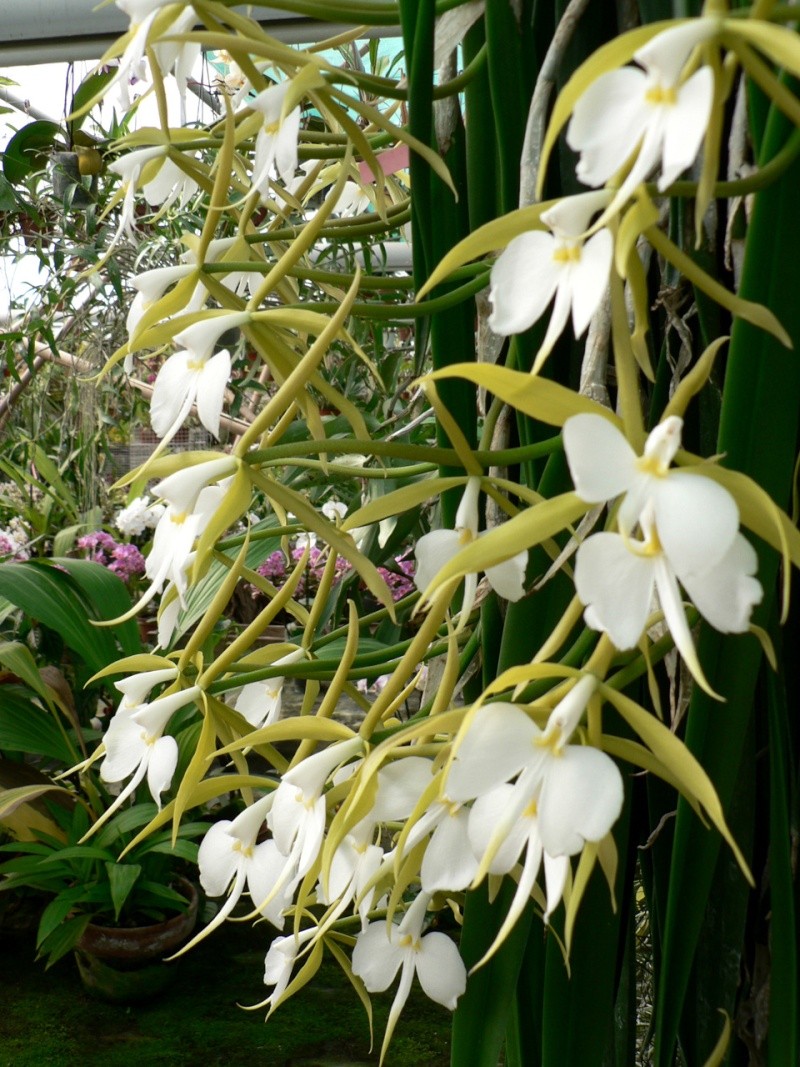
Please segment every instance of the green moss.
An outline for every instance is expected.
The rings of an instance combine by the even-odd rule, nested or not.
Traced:
[[[152,1067],[178,1067],[199,1064],[211,1067],[349,1067],[378,1063],[377,1051],[370,1054],[367,1017],[347,981],[334,962],[327,958],[314,981],[264,1023],[265,1011],[247,1012],[237,1005],[258,1003],[269,991],[261,984],[267,943],[261,931],[230,924],[179,961],[173,986],[153,1002],[125,1007],[96,1002],[82,989],[73,958],[65,958],[47,972],[35,959],[32,942],[13,940],[0,944],[0,1066],[29,1067],[128,1067],[137,1062]],[[403,1013],[387,1061],[387,1067],[444,1067],[448,1064],[450,1014],[415,990]],[[374,999],[376,1050],[380,1045],[392,992]]]

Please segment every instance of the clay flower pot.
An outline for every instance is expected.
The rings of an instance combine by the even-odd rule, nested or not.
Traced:
[[[197,922],[199,895],[195,885],[181,877],[175,884],[190,901],[187,910],[156,924],[139,927],[105,927],[89,923],[75,948],[75,957],[84,986],[93,995],[112,1002],[121,1003],[145,1000],[161,992],[171,980],[177,969],[177,962],[167,963],[163,958],[176,951],[190,936]]]

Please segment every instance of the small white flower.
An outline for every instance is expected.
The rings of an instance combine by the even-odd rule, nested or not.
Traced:
[[[215,437],[219,437],[219,426],[226,388],[231,374],[231,355],[226,348],[212,356],[213,349],[222,334],[249,321],[247,313],[230,313],[202,319],[176,334],[174,339],[185,346],[185,350],[173,354],[161,368],[154,384],[150,410],[152,428],[157,435],[169,441],[183,423],[195,402],[200,423]]]
[[[567,132],[567,143],[581,155],[576,171],[579,180],[590,186],[602,185],[631,160],[630,170],[615,195],[610,212],[622,205],[636,187],[659,165],[658,189],[663,191],[694,161],[708,126],[714,92],[714,77],[710,67],[702,66],[682,83],[681,75],[693,49],[714,35],[718,28],[717,20],[698,18],[660,33],[635,53],[634,58],[643,69],[627,67],[603,74],[592,83],[576,104]]]
[[[261,112],[265,121],[256,138],[252,182],[253,187],[266,195],[269,188],[269,177],[274,165],[283,182],[289,182],[294,175],[298,163],[297,144],[301,118],[300,106],[295,107],[287,116],[282,116],[283,104],[290,85],[288,81],[266,88],[248,103],[255,110]]]
[[[567,420],[563,428],[564,447],[577,495],[587,503],[608,502],[623,494],[618,513],[619,530],[626,536],[631,535],[648,502],[652,503],[654,520],[662,548],[677,574],[694,574],[716,564],[731,547],[739,526],[738,508],[730,493],[711,479],[687,469],[670,468],[670,464],[680,446],[682,421],[678,416],[671,416],[655,427],[648,437],[641,457],[637,456],[624,436],[609,420],[600,415],[580,414]]]
[[[337,500],[329,500],[322,504],[321,510],[324,516],[332,522],[340,521],[346,517],[348,508],[346,504]]]
[[[178,760],[178,748],[174,737],[164,735],[164,730],[175,711],[195,701],[201,691],[197,685],[132,708],[122,704],[110,722],[104,738],[105,756],[100,767],[100,777],[105,782],[113,784],[121,782],[130,776],[130,780],[111,806],[104,812],[103,821],[119,807],[135,790],[146,775],[149,789],[156,804],[161,808],[161,795],[170,785]],[[161,672],[151,672],[150,679],[156,674]],[[143,686],[147,679],[142,679]]]
[[[154,528],[164,511],[163,505],[152,503],[147,495],[134,498],[128,505],[117,513],[114,523],[117,529],[125,536],[130,537],[140,535],[148,528]]]
[[[454,530],[436,530],[422,536],[415,546],[416,567],[414,580],[418,589],[424,594],[443,566],[456,556],[459,551],[478,537],[478,499],[480,491],[480,478],[474,476],[468,478],[456,516]],[[522,551],[506,561],[486,569],[486,576],[493,589],[503,598],[510,601],[519,600],[524,594],[524,578],[527,561],[527,551]],[[464,619],[468,616],[474,602],[477,585],[477,573],[466,575],[462,612]]]
[[[283,676],[245,684],[233,705],[236,711],[243,716],[254,729],[259,729],[278,721],[281,717],[282,693],[285,680]],[[305,655],[303,649],[298,649],[274,661],[271,666],[287,665],[296,662]]]
[[[580,337],[587,328],[606,291],[613,255],[613,239],[609,230],[602,228],[586,241],[582,236],[592,216],[608,204],[610,196],[605,190],[566,198],[542,214],[541,218],[552,232],[534,231],[521,234],[512,240],[492,267],[489,297],[493,310],[487,323],[494,332],[504,336],[524,331],[540,318],[554,298],[554,303],[545,337],[535,359],[533,370],[538,371],[564,328],[571,311],[575,336]]]
[[[695,678],[708,690],[694,646],[685,614],[678,584],[679,580],[702,615],[721,633],[739,633],[747,631],[752,610],[762,600],[763,590],[756,577],[757,557],[754,549],[742,535],[737,533],[722,557],[703,569],[692,571],[684,569],[663,549],[651,502],[640,518],[643,539],[639,540],[608,532],[592,535],[578,549],[574,573],[576,592],[586,608],[585,621],[591,628],[605,632],[620,651],[634,647],[642,635],[656,592],[673,640]]]
[[[492,826],[492,841],[498,845],[508,834],[533,800],[537,804],[539,833],[544,849],[553,857],[580,853],[586,841],[599,841],[609,832],[620,813],[623,797],[622,775],[608,755],[590,746],[568,744],[598,683],[590,674],[581,677],[550,714],[544,731],[517,705],[499,702],[482,707],[459,745],[445,784],[446,795],[460,803],[474,799],[515,778],[513,803],[507,806],[501,820]]]
[[[408,997],[415,973],[427,997],[453,1011],[466,986],[466,969],[455,945],[445,934],[439,932],[421,933],[430,896],[424,892],[419,894],[399,924],[388,927],[385,921],[373,922],[359,934],[353,951],[352,962],[353,973],[362,979],[368,992],[384,992],[400,971],[400,982],[389,1014],[382,1050],[383,1057],[398,1019]]]

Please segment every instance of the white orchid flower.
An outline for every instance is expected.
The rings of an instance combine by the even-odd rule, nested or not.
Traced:
[[[117,72],[105,91],[120,82],[123,87],[123,100],[127,103],[127,81],[131,75],[141,71],[145,50],[150,42],[153,57],[160,71],[165,74],[173,69],[181,94],[181,124],[185,126],[185,87],[193,66],[200,53],[199,44],[170,41],[148,41],[153,25],[160,10],[166,7],[175,6],[175,13],[165,32],[176,35],[191,31],[197,21],[197,16],[192,6],[179,5],[173,0],[116,0],[116,4],[130,19],[129,29],[132,35],[119,61]]]
[[[611,195],[605,190],[565,198],[540,216],[551,232],[535,231],[523,233],[513,239],[499,257],[491,271],[489,298],[493,309],[487,322],[494,333],[505,336],[526,330],[543,315],[550,302],[554,301],[546,334],[533,365],[534,373],[538,372],[562,332],[571,313],[575,336],[580,337],[587,328],[606,291],[613,257],[613,238],[609,230],[603,228],[585,241],[582,236],[594,214],[607,206]]]
[[[655,591],[676,646],[696,680],[710,691],[699,663],[685,614],[678,579],[701,614],[721,633],[741,633],[747,631],[752,610],[762,600],[763,590],[756,577],[757,557],[754,548],[738,532],[722,557],[704,569],[692,571],[684,569],[663,549],[658,525],[653,518],[653,505],[651,501],[640,518],[643,540],[637,540],[608,532],[592,535],[578,549],[574,577],[577,594],[586,608],[585,621],[591,628],[605,632],[620,651],[631,648],[638,643],[653,605]]]
[[[469,810],[461,804],[453,802],[444,794],[434,798],[410,829],[403,846],[403,853],[407,854],[429,834],[430,838],[423,857],[420,873],[421,888],[430,895],[441,890],[459,891],[468,888],[477,871],[478,863],[469,843],[468,830]],[[434,768],[433,761],[422,757],[406,756],[383,767],[378,774],[378,789],[371,815],[378,823],[405,820],[410,816],[425,790],[432,787]],[[389,853],[387,861],[394,855]]]
[[[278,721],[281,717],[282,693],[285,679],[282,675],[245,684],[232,707],[256,730]],[[305,654],[304,649],[298,649],[280,658],[270,665],[274,667],[291,664],[301,659]]]
[[[120,224],[112,240],[112,248],[123,232],[132,233],[134,226],[134,211],[136,191],[140,187],[150,207],[160,207],[165,210],[177,201],[183,207],[197,190],[197,183],[191,178],[167,156],[168,148],[162,145],[132,150],[110,164],[108,169],[122,178],[124,193]]]
[[[347,763],[364,748],[362,740],[357,737],[346,741],[333,744],[303,760],[284,774],[276,791],[268,822],[278,847],[285,856],[297,855],[299,876],[306,874],[316,857],[324,833],[325,819],[325,804],[324,789],[330,775],[341,766]]]
[[[174,266],[152,269],[130,279],[130,283],[137,293],[131,304],[126,320],[126,325],[129,341],[134,340],[141,321],[147,311],[161,298],[169,286],[196,272],[192,265],[181,264]],[[191,313],[201,310],[208,296],[207,290],[203,282],[198,281],[188,302],[182,309],[182,313]],[[126,373],[131,374],[133,367],[133,352],[129,351],[125,358],[123,366]]]
[[[289,182],[294,175],[298,162],[297,146],[301,117],[300,106],[295,107],[287,116],[282,116],[283,104],[290,85],[289,81],[270,86],[247,103],[255,110],[261,112],[264,118],[264,123],[256,138],[252,181],[253,188],[266,195],[268,191],[270,174],[274,165],[283,182]]]
[[[293,935],[281,936],[274,938],[265,957],[264,984],[275,987],[269,997],[257,1007],[269,1007],[270,1012],[274,1009],[288,985],[297,958],[305,944],[317,935],[317,927],[309,927]]]
[[[464,547],[478,537],[478,501],[480,490],[480,477],[473,476],[468,478],[455,520],[455,529],[431,531],[420,538],[415,547],[416,568],[414,580],[418,589],[424,594],[442,567],[452,559]],[[524,594],[524,579],[527,560],[527,551],[522,551],[509,559],[486,569],[486,576],[493,589],[503,598],[510,601],[518,601]],[[462,611],[462,617],[466,618],[472,609],[477,587],[477,573],[466,575]]]
[[[539,833],[544,850],[552,857],[576,855],[587,841],[599,841],[608,833],[622,810],[623,788],[620,772],[609,756],[589,745],[568,744],[598,683],[592,675],[583,675],[550,714],[544,731],[517,705],[499,702],[482,707],[459,744],[444,786],[449,797],[458,802],[473,800],[515,778],[513,802],[505,808],[502,819],[492,825],[491,846],[498,849],[531,803],[536,802]]]
[[[212,239],[206,248],[203,263],[211,263],[239,262],[251,258],[250,246],[240,234],[234,237]],[[233,271],[228,274],[215,273],[215,278],[237,295],[244,296],[250,291],[250,281],[251,271]],[[196,248],[190,246],[180,257],[183,264],[198,265],[198,258]]]
[[[269,794],[248,807],[233,820],[222,820],[214,824],[204,837],[198,851],[198,868],[201,887],[210,898],[228,893],[227,898],[210,922],[172,957],[182,955],[220,926],[231,913],[246,889],[259,913],[278,929],[282,929],[284,924],[283,913],[292,901],[287,893],[275,894],[272,889],[285,861],[270,838],[258,843],[258,838],[274,795]]]
[[[517,786],[506,783],[498,786],[477,799],[471,810],[469,825],[469,838],[472,849],[479,858],[489,854],[487,873],[494,875],[506,875],[514,870],[524,849],[525,857],[517,879],[517,888],[510,906],[492,945],[477,966],[486,961],[502,943],[513,927],[531,896],[539,871],[543,867],[546,890],[544,920],[546,924],[561,900],[569,871],[569,859],[566,855],[552,856],[544,849],[539,828],[537,796],[532,797],[495,852],[494,832],[507,810],[515,804]]]
[[[553,710],[543,731],[515,704],[494,703],[481,708],[458,747],[445,784],[447,795],[463,802],[475,800],[469,815],[468,833],[471,852],[477,856],[485,874],[506,874],[514,869],[524,849],[525,857],[512,903],[497,936],[480,963],[492,956],[515,924],[531,894],[540,870],[543,866],[546,888],[545,922],[560,901],[568,873],[568,857],[580,852],[587,841],[596,842],[605,837],[619,816],[623,800],[623,785],[619,770],[607,755],[591,746],[568,744],[598,683],[591,675],[582,676]]]
[[[224,484],[213,484],[215,480],[230,474],[236,464],[229,456],[187,467],[162,480],[153,489],[154,495],[166,501],[167,505],[154,530],[153,543],[145,564],[145,575],[151,582],[132,610],[136,612],[162,590],[166,582],[172,582],[179,596],[179,604],[184,605],[184,596],[187,588],[190,559],[195,541],[212,517],[227,491]],[[170,621],[173,625],[178,611],[176,607]],[[167,642],[161,640],[161,625],[159,631],[159,643],[163,646]]]
[[[164,500],[178,513],[187,514],[195,508],[201,492],[207,487],[213,484],[218,484],[235,473],[236,461],[230,456],[219,457],[185,467],[168,476],[157,483],[152,490],[154,497]]]
[[[347,505],[343,502],[334,499],[324,502],[321,508],[322,514],[332,522],[336,523],[340,522],[346,517],[348,509]]]
[[[682,420],[676,416],[668,417],[648,435],[642,457],[637,456],[624,436],[610,421],[600,415],[582,414],[567,419],[563,428],[564,448],[577,495],[587,503],[608,502],[625,493],[618,510],[618,527],[625,536],[631,535],[648,502],[652,503],[654,520],[661,546],[675,573],[689,575],[705,570],[720,561],[732,545],[739,526],[738,508],[730,493],[711,479],[687,469],[670,468],[670,464],[680,446]]]
[[[219,437],[219,426],[226,388],[231,376],[231,355],[226,348],[212,356],[213,348],[223,333],[250,320],[246,313],[231,313],[200,320],[175,335],[175,340],[186,348],[172,355],[161,368],[155,382],[150,406],[151,426],[157,435],[169,441],[183,423],[195,402],[200,423],[215,437]]]
[[[695,160],[709,123],[714,89],[714,78],[710,67],[702,66],[685,81],[681,81],[681,75],[694,48],[712,37],[718,30],[717,20],[699,18],[667,30],[654,37],[633,55],[642,68],[626,67],[603,74],[592,83],[576,104],[567,132],[567,143],[581,155],[575,172],[579,180],[589,186],[601,186],[630,161],[630,168],[607,210],[614,211],[626,201],[637,186],[659,166],[658,188],[662,192]]]
[[[177,590],[181,604],[185,606],[184,596],[188,587],[188,563],[196,540],[201,534],[215,513],[226,493],[225,486],[207,486],[199,495],[193,510],[189,513],[181,512],[169,504],[154,532],[153,543],[145,564],[145,575],[151,582],[151,591],[160,592],[165,582],[171,581]]]
[[[149,790],[156,804],[161,808],[161,794],[169,787],[177,764],[178,748],[174,737],[164,735],[164,731],[174,713],[181,708],[195,701],[201,691],[198,686],[193,686],[134,708],[121,707],[111,720],[104,738],[105,756],[100,767],[100,777],[105,783],[116,784],[130,777],[129,782],[103,816],[103,822],[131,795],[146,776]]]
[[[352,970],[363,982],[369,992],[383,992],[390,986],[400,970],[400,982],[389,1013],[381,1054],[382,1061],[398,1019],[408,997],[415,973],[427,997],[453,1011],[466,986],[466,969],[455,945],[445,934],[439,932],[421,933],[430,896],[422,891],[416,898],[399,924],[388,927],[386,921],[373,922],[358,935],[352,957]]]
[[[318,884],[317,897],[320,903],[333,906],[318,928],[319,935],[337,919],[352,901],[356,901],[356,910],[361,919],[362,929],[366,927],[368,915],[373,906],[376,887],[370,883],[384,861],[384,852],[381,846],[374,843],[375,823],[370,815],[347,834],[333,855],[327,880]]]
[[[195,944],[220,925],[232,911],[246,888],[257,911],[279,930],[284,926],[283,912],[290,902],[284,894],[272,894],[272,888],[286,861],[270,838],[258,843],[258,835],[264,826],[266,814],[271,806],[274,794],[269,794],[248,807],[233,820],[222,820],[214,824],[202,840],[198,853],[198,867],[200,883],[207,896],[216,897],[228,893],[227,899],[212,920],[190,943]]]
[[[150,407],[151,426],[155,434],[168,442],[183,424],[195,402],[199,421],[214,437],[218,438],[225,393],[231,374],[231,355],[226,348],[205,360],[197,360],[191,352],[183,350],[171,355],[161,368],[154,384]]]
[[[358,736],[347,741],[336,743],[308,757],[285,773],[273,795],[273,800],[267,821],[276,845],[282,856],[283,864],[264,903],[281,892],[289,892],[310,869],[317,858],[324,837],[326,810],[324,791],[329,777],[338,768],[345,773],[355,771],[357,765],[348,763],[354,755],[362,753],[363,741]]]

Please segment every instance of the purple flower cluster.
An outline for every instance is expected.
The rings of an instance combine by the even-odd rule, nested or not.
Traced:
[[[145,560],[138,548],[130,544],[120,544],[111,536],[103,531],[99,531],[82,536],[76,541],[77,547],[84,552],[89,560],[102,564],[122,580],[127,582],[145,573]]]
[[[391,592],[393,600],[398,601],[407,596],[415,590],[414,576],[415,570],[415,563],[413,559],[399,559],[395,560],[397,570],[389,570],[384,567],[379,567],[378,571],[386,582]]]
[[[17,548],[8,537],[0,534],[0,557],[7,556],[11,556],[15,555]]]
[[[413,578],[415,566],[413,559],[396,559],[396,569],[377,568],[386,582],[395,601],[399,600],[413,592],[415,588]],[[310,548],[307,568],[297,589],[297,596],[304,598],[311,597],[318,587],[323,574],[325,563],[325,554],[314,545]],[[287,562],[283,552],[275,551],[256,569],[258,573],[280,588],[287,576]],[[337,556],[335,568],[335,581],[341,580],[351,569],[346,559]],[[303,557],[304,549],[301,545],[291,550],[291,561],[296,564]],[[259,592],[253,587],[254,596]]]

